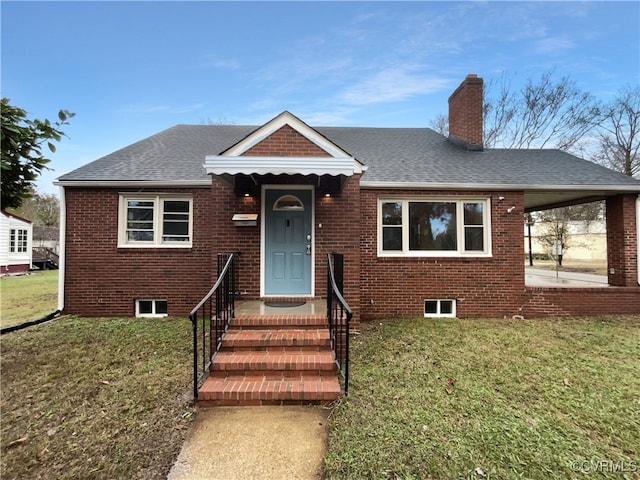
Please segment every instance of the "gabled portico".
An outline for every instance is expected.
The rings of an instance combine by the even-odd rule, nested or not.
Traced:
[[[316,221],[317,208],[322,200],[334,197],[337,203],[346,184],[364,172],[366,167],[347,152],[290,113],[285,111],[223,152],[205,157],[204,169],[214,180],[232,188],[239,209],[254,208],[251,212],[244,210],[240,213],[259,214],[258,235],[246,228],[245,233],[259,239],[259,245],[254,244],[243,255],[253,257],[259,254],[260,277],[259,290],[260,297],[299,297],[312,298],[320,294],[316,289],[316,248],[317,230],[328,228],[325,221]],[[256,291],[258,286],[252,286],[251,290]],[[325,247],[336,249],[337,245]]]

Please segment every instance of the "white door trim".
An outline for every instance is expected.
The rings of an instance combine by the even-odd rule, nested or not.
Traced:
[[[311,190],[311,274],[311,293],[308,295],[278,295],[275,297],[282,298],[289,296],[298,298],[303,297],[315,298],[315,189],[313,185],[291,185],[269,184],[267,185],[262,185],[261,192],[261,211],[260,256],[260,297],[265,299],[266,283],[266,266],[265,255],[266,249],[265,240],[266,227],[265,222],[266,214],[266,190]]]

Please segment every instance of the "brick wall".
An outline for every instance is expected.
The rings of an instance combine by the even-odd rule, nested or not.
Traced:
[[[193,196],[194,223],[193,228],[193,247],[186,249],[152,248],[118,248],[118,215],[119,193],[127,189],[69,188],[65,188],[66,220],[65,312],[91,317],[100,316],[133,316],[135,312],[135,299],[168,299],[169,315],[186,316],[211,286],[211,228],[208,219],[212,211],[212,200],[209,188],[191,189],[163,189],[161,193],[187,193]],[[147,191],[157,193],[159,189],[155,188],[151,190],[135,189],[139,194]]]
[[[638,286],[637,255],[638,251],[635,207],[637,195],[618,195],[607,199],[606,205],[607,237],[608,252],[607,252],[609,284],[613,286]]]
[[[461,192],[438,192],[375,190],[362,190],[361,195],[361,319],[366,320],[423,315],[423,303],[425,299],[457,299],[457,317],[498,317],[520,315],[527,317],[640,313],[640,288],[637,283],[637,241],[635,231],[635,195],[611,198],[608,203],[609,267],[613,258],[616,280],[624,279],[624,286],[611,286],[603,288],[568,288],[524,287],[523,221],[522,217],[523,197],[522,192],[472,192],[491,197],[492,258],[396,257],[377,257],[377,202],[379,197],[411,197],[452,195],[460,197]],[[517,207],[511,215],[505,212],[509,206]]]
[[[327,253],[338,252],[345,254],[345,298],[354,311],[354,326],[359,323],[359,295],[360,257],[359,240],[360,175],[356,175],[347,179],[343,189],[328,198],[314,190],[315,297],[326,298]],[[257,227],[236,227],[231,220],[234,213],[255,213],[262,214],[261,195],[257,194],[247,197],[235,192],[232,187],[214,178],[211,192],[215,208],[211,215],[213,252],[241,250],[240,263],[240,289],[245,299],[258,299],[260,295],[260,244],[261,240],[260,219]],[[286,156],[327,156],[329,155],[286,124],[272,135],[250,149],[243,155]],[[318,176],[288,175],[267,175],[255,177],[260,186],[268,185],[318,185]]]
[[[460,192],[360,190],[358,175],[348,179],[342,191],[329,197],[315,195],[315,292],[317,297],[326,297],[326,254],[337,250],[345,255],[345,297],[354,310],[356,328],[360,320],[423,315],[423,300],[430,298],[452,298],[457,300],[457,312],[459,317],[500,317],[520,314],[529,317],[556,315],[587,315],[603,313],[640,313],[640,288],[637,284],[635,217],[635,196],[617,196],[608,202],[609,265],[616,269],[615,279],[625,278],[629,285],[603,288],[562,288],[524,287],[522,210],[523,198],[522,192],[473,192],[491,197],[492,258],[393,258],[377,256],[377,200],[379,196],[461,196]],[[209,289],[216,277],[215,256],[217,252],[240,251],[240,288],[245,298],[258,299],[260,294],[260,227],[235,227],[231,219],[234,213],[261,213],[260,198],[240,196],[228,185],[214,179],[210,189],[165,189],[162,193],[188,193],[193,195],[194,221],[193,247],[189,249],[117,248],[117,233],[119,189],[65,188],[67,215],[66,238],[65,312],[91,316],[134,316],[134,300],[141,298],[168,299],[170,315],[185,315]],[[282,176],[262,179],[281,184],[316,184],[317,177]],[[506,212],[507,206],[517,206],[512,215]]]
[[[320,195],[316,197],[316,220],[315,224],[316,244],[316,294],[326,298],[326,269],[327,253],[336,252],[344,254],[344,289],[343,296],[354,312],[353,324],[356,329],[360,319],[360,278],[361,272],[360,259],[361,255],[360,242],[361,206],[360,193],[360,175],[354,175],[348,179],[342,191],[327,198]]]
[[[356,329],[360,320],[423,315],[424,299],[456,299],[458,317],[534,316],[610,313],[640,313],[640,288],[637,284],[637,244],[635,220],[635,195],[621,195],[607,200],[608,255],[609,267],[616,271],[609,276],[611,287],[598,289],[532,288],[524,286],[523,192],[498,191],[472,192],[473,196],[491,198],[492,256],[487,258],[433,257],[377,257],[377,206],[379,197],[440,197],[465,198],[465,192],[360,189],[360,175],[347,178],[342,190],[329,197],[315,192],[315,296],[326,297],[326,258],[329,251],[345,254],[345,298],[353,309]],[[240,251],[240,289],[246,299],[259,299],[261,263],[260,253],[261,227],[236,227],[231,220],[234,213],[262,213],[260,195],[245,196],[214,177],[210,188],[148,190],[154,193],[190,193],[193,197],[194,221],[193,247],[188,249],[150,248],[117,248],[119,193],[127,189],[65,188],[67,214],[66,241],[65,312],[91,316],[134,315],[134,301],[139,298],[168,299],[170,315],[186,315],[216,280],[216,252]],[[247,151],[247,155],[319,156],[327,154],[289,127],[285,126]],[[259,185],[277,184],[318,186],[318,176],[286,175],[257,177]]]
[[[266,138],[243,153],[243,156],[267,156],[300,157],[318,157],[329,156],[328,153],[307,139],[287,124],[279,129]]]
[[[211,227],[212,258],[218,253],[239,251],[241,254],[239,260],[239,288],[245,298],[250,298],[254,299],[259,297],[260,287],[260,217],[256,227],[236,227],[231,219],[235,213],[255,213],[260,214],[260,198],[255,196],[247,197],[234,193],[233,188],[213,177],[211,193],[214,207],[208,220]],[[216,272],[212,271],[211,281],[215,281]]]
[[[538,287],[526,287],[525,292],[525,301],[522,314],[527,317],[532,318],[551,316],[564,316],[579,315],[584,316],[604,314],[640,314],[640,287],[618,287],[610,286],[601,288],[568,287],[564,288]]]
[[[467,148],[474,150],[482,149],[483,141],[483,80],[470,73],[449,98],[449,136],[461,141],[466,144]]]
[[[382,196],[414,197],[445,196],[449,195],[453,198],[464,198],[464,192],[384,190],[368,190],[361,191],[361,259],[362,263],[360,280],[362,320],[423,315],[425,299],[456,299],[458,317],[500,317],[520,314],[523,298],[524,270],[522,245],[524,240],[522,224],[523,196],[522,192],[473,192],[473,195],[491,197],[492,249],[492,258],[428,257],[377,257],[377,199]],[[516,206],[512,213],[507,213],[507,207]]]

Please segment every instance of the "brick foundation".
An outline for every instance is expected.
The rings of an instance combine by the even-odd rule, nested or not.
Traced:
[[[30,264],[26,263],[27,264],[19,264],[5,265],[0,268],[0,274],[4,275],[7,274],[12,274],[27,273],[30,268]]]
[[[602,288],[572,288],[526,287],[524,296],[525,302],[521,313],[527,317],[534,318],[552,316],[587,316],[605,314],[640,314],[640,287],[615,287],[611,286]]]

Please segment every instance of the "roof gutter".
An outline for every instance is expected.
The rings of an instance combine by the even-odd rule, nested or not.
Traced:
[[[638,283],[640,286],[640,196],[639,194],[636,200],[636,233],[637,263],[637,267]]]
[[[178,180],[174,181],[164,180],[118,180],[114,181],[108,180],[57,180],[53,182],[54,185],[62,187],[211,187],[211,181],[208,179],[200,180]]]
[[[65,288],[66,260],[66,205],[65,190],[64,186],[60,186],[60,192],[59,199],[60,197],[59,238],[59,263],[58,286],[58,311],[62,312],[64,310]]]
[[[640,183],[637,185],[622,185],[618,184],[612,185],[540,185],[514,184],[490,184],[468,183],[454,183],[450,184],[438,183],[410,182],[386,182],[366,181],[362,180],[360,184],[361,188],[366,189],[413,189],[446,190],[512,190],[535,191],[556,191],[560,190],[569,191],[608,191],[624,193],[640,192]]]

